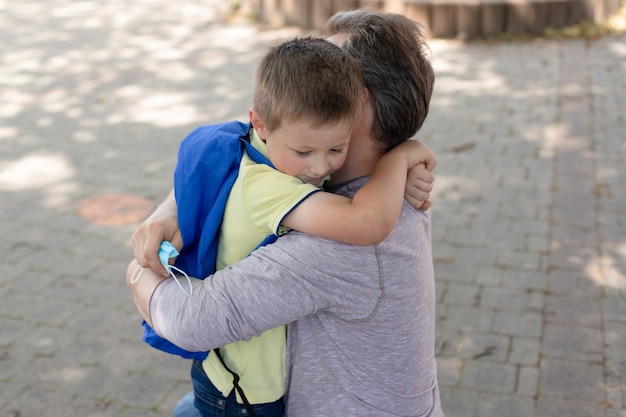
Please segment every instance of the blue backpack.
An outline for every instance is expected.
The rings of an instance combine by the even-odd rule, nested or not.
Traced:
[[[174,187],[178,213],[178,221],[184,245],[174,265],[191,276],[203,279],[215,272],[219,232],[229,194],[238,175],[240,163],[245,149],[248,155],[253,161],[274,167],[269,160],[251,145],[249,135],[252,126],[235,120],[222,124],[202,126],[192,131],[182,142],[179,149],[177,165],[174,172]],[[209,352],[189,352],[162,338],[144,321],[144,331],[143,340],[154,348],[189,359],[205,360]],[[277,237],[271,234],[260,246],[272,243]]]

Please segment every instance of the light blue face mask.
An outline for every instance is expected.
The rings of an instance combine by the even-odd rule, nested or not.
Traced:
[[[191,281],[188,275],[180,269],[168,263],[169,259],[177,256],[180,254],[171,243],[167,241],[162,241],[158,254],[161,264],[165,267],[169,274],[175,281],[183,293],[189,296],[192,295],[193,290]],[[139,281],[143,273],[144,268],[139,264],[130,278],[130,283],[134,284]],[[180,273],[186,278],[189,288],[188,292],[184,289],[177,276],[172,270]]]

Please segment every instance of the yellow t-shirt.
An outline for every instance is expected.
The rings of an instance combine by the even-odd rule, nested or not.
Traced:
[[[219,237],[216,269],[220,270],[246,257],[270,234],[283,234],[289,231],[279,225],[285,216],[305,198],[319,190],[316,186],[304,183],[297,178],[280,172],[264,164],[257,164],[244,153],[237,178],[229,195]],[[285,394],[286,368],[286,325],[265,332],[249,341],[242,341],[231,343],[220,348],[220,352],[229,368],[240,376],[240,385],[251,404],[274,402]],[[210,380],[225,397],[233,390],[232,375],[226,371],[212,350],[202,366]],[[251,134],[251,144],[267,157],[267,150],[265,145],[253,130]],[[238,402],[242,401],[237,394]]]

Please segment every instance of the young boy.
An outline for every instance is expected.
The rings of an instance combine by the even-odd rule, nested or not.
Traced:
[[[323,40],[307,38],[286,42],[270,50],[258,66],[252,107],[249,113],[252,129],[248,132],[251,146],[269,158],[273,167],[255,162],[245,153],[242,159],[238,175],[229,195],[220,232],[216,269],[222,269],[247,256],[269,235],[281,235],[292,229],[351,244],[370,245],[383,240],[394,226],[402,206],[407,170],[420,162],[432,163],[432,156],[416,143],[410,141],[398,146],[381,158],[371,179],[352,199],[318,191],[324,180],[344,163],[351,133],[359,121],[365,97],[365,91],[358,65],[339,48]],[[249,341],[232,343],[219,349],[225,364],[241,378],[239,384],[257,416],[283,416],[282,399],[285,388],[285,362],[286,328],[282,326],[265,332]],[[194,365],[193,379],[208,377],[215,389],[213,407],[242,410],[242,397],[233,391],[233,376],[224,366],[215,351],[211,351],[207,359]],[[178,195],[185,190],[176,190],[179,213],[182,208]],[[182,233],[185,245],[191,244]]]

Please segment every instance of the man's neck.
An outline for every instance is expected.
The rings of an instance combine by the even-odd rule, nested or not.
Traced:
[[[329,185],[333,186],[349,182],[362,177],[372,175],[375,169],[377,163],[381,156],[378,152],[377,148],[372,139],[368,137],[352,138],[346,160],[341,169],[331,175],[331,180]]]

